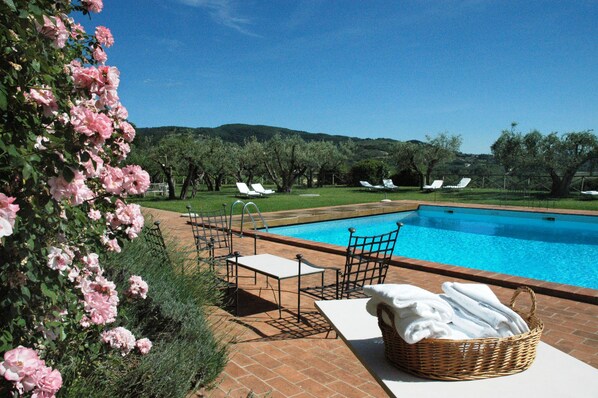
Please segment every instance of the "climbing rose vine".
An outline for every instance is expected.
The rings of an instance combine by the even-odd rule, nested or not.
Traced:
[[[136,133],[133,125],[127,121],[128,113],[118,94],[120,71],[109,64],[106,50],[116,42],[109,28],[99,25],[91,35],[73,19],[77,15],[102,12],[103,0],[5,0],[0,3],[0,112],[0,337],[0,395],[11,394],[53,398],[68,380],[92,368],[97,361],[112,355],[126,355],[135,349],[142,355],[148,354],[153,344],[146,338],[137,339],[125,326],[113,326],[118,320],[119,293],[115,284],[106,277],[100,260],[106,251],[119,252],[125,240],[137,238],[145,224],[139,206],[127,203],[127,196],[145,193],[150,182],[148,173],[136,165],[120,166],[130,151]],[[122,294],[130,300],[141,300],[147,297],[149,288],[140,275],[130,277],[128,289]]]

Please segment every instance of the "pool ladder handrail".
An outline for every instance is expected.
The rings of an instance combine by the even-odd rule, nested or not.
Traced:
[[[242,204],[241,217],[240,231],[238,236],[242,238],[243,236],[243,231],[245,214],[247,214],[251,221],[253,226],[254,234],[254,255],[257,254],[257,247],[258,231],[256,221],[253,215],[250,210],[251,207],[253,207],[257,213],[262,224],[267,233],[268,231],[268,226],[262,214],[257,205],[253,202],[245,202],[241,200],[237,200],[231,205],[230,212],[229,223],[229,227],[231,230],[231,237],[232,235],[232,218],[234,213],[234,209],[237,204]]]

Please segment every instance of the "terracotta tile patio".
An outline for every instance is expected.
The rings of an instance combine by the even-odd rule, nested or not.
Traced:
[[[272,280],[268,285],[265,277],[258,276],[256,285],[252,279],[241,281],[239,317],[220,309],[214,309],[211,318],[222,334],[232,341],[230,361],[220,377],[219,384],[214,390],[198,392],[195,396],[214,397],[352,397],[383,397],[387,395],[339,338],[329,328],[327,324],[314,308],[307,296],[302,296],[301,311],[305,318],[301,323],[296,322],[297,299],[295,278],[282,283],[282,319],[278,317],[276,286]],[[546,323],[542,340],[598,369],[598,305],[544,294],[537,294],[538,316]],[[299,252],[316,264],[328,266],[343,266],[344,258],[341,254],[330,253],[258,239],[257,251],[292,258]],[[396,266],[389,271],[387,282],[413,284],[438,293],[441,283],[447,280],[466,281],[472,280]],[[143,210],[155,220],[160,220],[162,229],[180,244],[193,244],[191,229],[178,213],[152,209]],[[235,248],[242,253],[253,254],[253,238],[235,239]],[[512,295],[513,289],[485,282],[489,284],[502,302],[508,302]],[[585,288],[591,299],[597,292]],[[521,304],[524,308],[527,300],[521,300]]]

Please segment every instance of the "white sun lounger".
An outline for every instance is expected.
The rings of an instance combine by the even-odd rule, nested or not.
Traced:
[[[464,177],[466,178],[462,178],[457,185],[448,185],[443,187],[443,188],[448,189],[452,189],[456,190],[459,189],[463,189],[471,182],[471,178],[470,178]]]
[[[360,181],[360,183],[361,185],[369,190],[383,190],[387,188],[381,185],[372,185],[367,181]]]
[[[435,180],[429,185],[424,185],[422,188],[422,190],[427,191],[433,191],[442,188],[443,182],[443,180]]]
[[[251,184],[251,185],[254,191],[258,193],[264,195],[268,195],[273,194],[276,192],[273,190],[264,188],[261,183],[260,183]]]
[[[393,183],[392,179],[383,179],[383,184],[385,188],[391,190],[395,190],[399,188],[399,186],[398,186]]]
[[[259,193],[249,189],[246,183],[241,182],[237,182],[236,184],[239,192],[241,196],[248,198],[256,197],[260,197],[263,196]]]

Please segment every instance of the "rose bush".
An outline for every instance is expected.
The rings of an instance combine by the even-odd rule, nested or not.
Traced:
[[[119,166],[127,157],[136,132],[127,120],[128,114],[118,95],[120,74],[117,68],[105,64],[108,58],[105,49],[115,44],[109,28],[100,25],[90,36],[71,16],[101,12],[103,0],[5,0],[0,3],[0,112],[0,329],[0,352],[5,356],[0,365],[0,393],[30,394],[34,397],[53,397],[64,383],[87,373],[102,359],[128,353],[136,346],[143,355],[148,353],[153,344],[146,338],[136,340],[124,326],[109,327],[117,321],[119,300],[115,284],[105,277],[101,259],[105,251],[119,252],[124,241],[138,237],[144,221],[138,205],[126,203],[127,196],[144,193],[149,185],[149,175],[137,165]],[[139,300],[147,297],[148,285],[137,275],[126,294]]]

